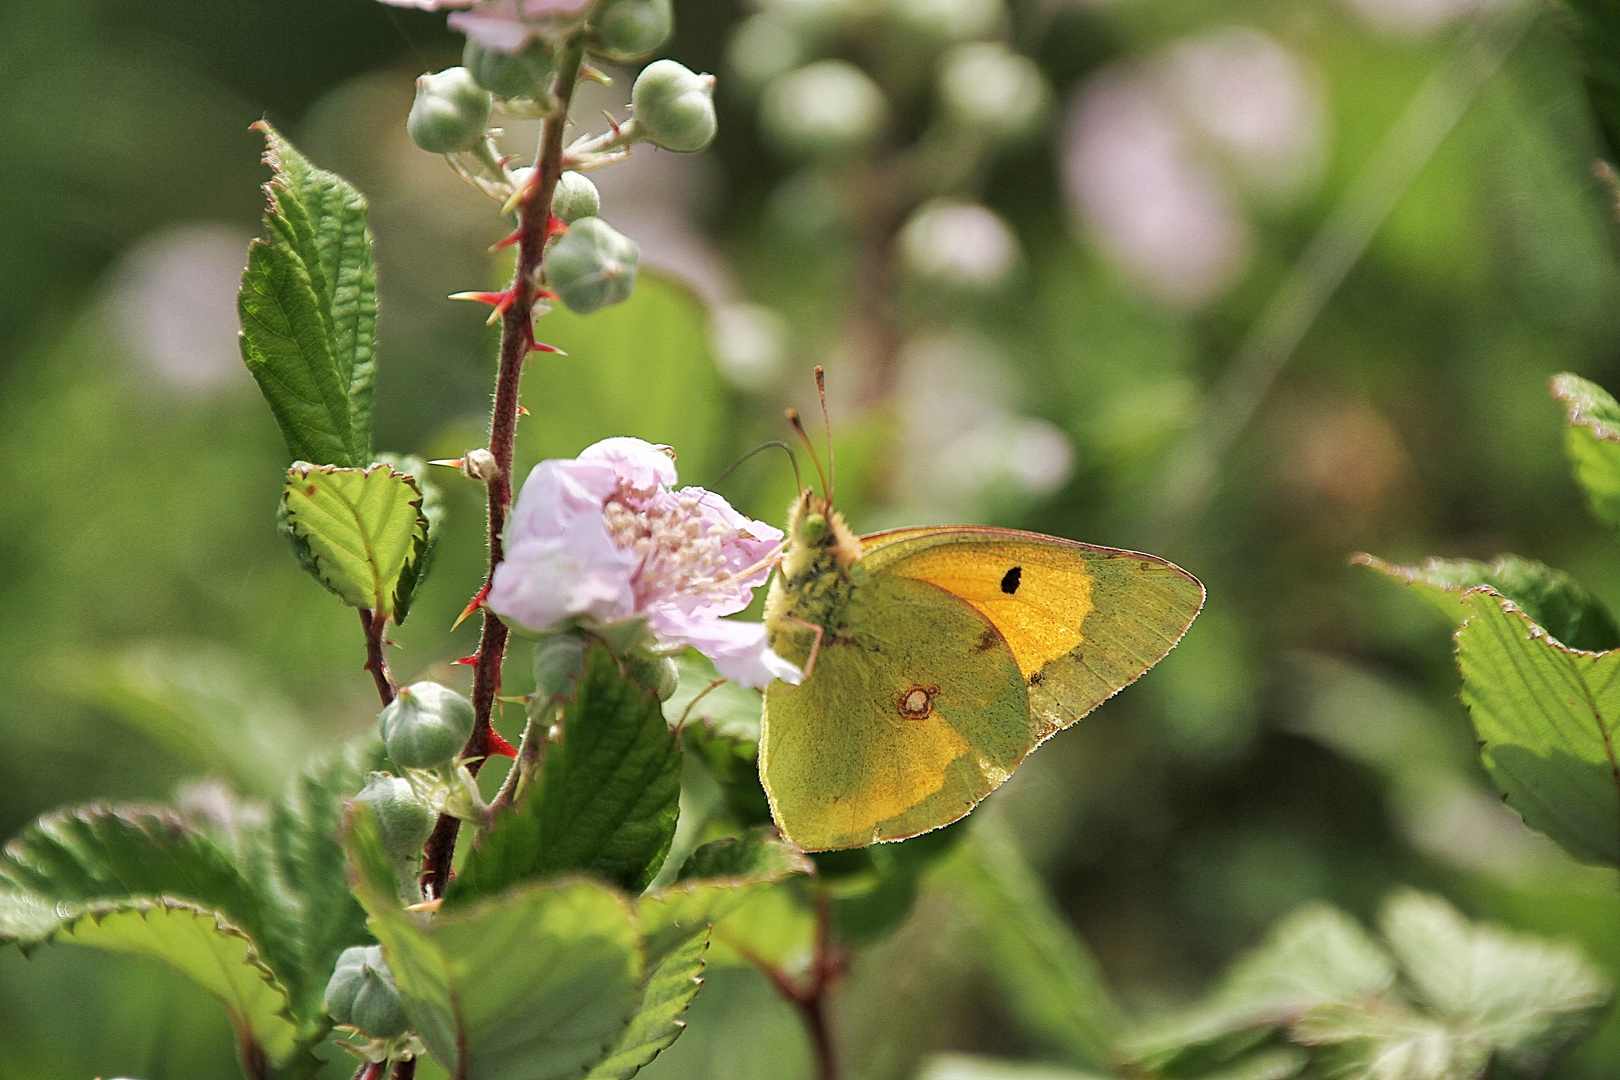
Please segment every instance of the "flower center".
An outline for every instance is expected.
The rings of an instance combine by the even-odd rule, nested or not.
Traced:
[[[622,485],[604,504],[605,525],[616,547],[633,552],[639,562],[632,583],[638,607],[678,595],[700,601],[728,596],[735,591],[727,545],[744,534],[722,522],[704,518],[700,493],[642,491]]]

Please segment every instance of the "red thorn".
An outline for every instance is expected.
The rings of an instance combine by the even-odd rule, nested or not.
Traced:
[[[489,594],[491,586],[487,582],[477,593],[452,624],[451,630],[454,631],[464,621],[481,607],[482,607]]]
[[[517,244],[521,241],[523,233],[520,229],[492,245],[490,250],[493,251]]]
[[[452,661],[452,665],[462,665],[471,667],[476,665],[480,656],[476,653],[475,654]]]
[[[547,240],[552,236],[564,234],[568,231],[568,225],[553,213],[549,218],[547,226]]]
[[[518,408],[518,414],[520,417],[529,416],[530,414],[526,407],[519,405]]]
[[[536,290],[535,294],[536,298],[548,301],[557,301],[561,299],[558,294],[551,290],[542,288]]]
[[[489,755],[496,755],[510,758],[515,760],[517,756],[517,750],[497,731],[491,726],[488,734],[487,751]]]
[[[529,345],[530,351],[556,354],[559,355],[567,355],[562,350],[554,346],[531,339]]]

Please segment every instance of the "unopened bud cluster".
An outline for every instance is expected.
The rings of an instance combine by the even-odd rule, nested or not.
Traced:
[[[536,14],[509,5],[452,16],[451,25],[469,32],[460,66],[421,76],[406,127],[420,149],[446,156],[459,174],[512,211],[540,182],[532,168],[512,168],[496,147],[491,119],[498,113],[527,118],[556,118],[572,95],[572,83],[589,71],[586,60],[628,63],[649,56],[667,41],[673,30],[673,0],[581,0]],[[544,284],[566,306],[582,315],[627,299],[633,289],[639,253],[635,244],[601,220],[600,196],[584,172],[623,160],[638,142],[677,152],[695,152],[709,145],[717,130],[712,75],[695,73],[672,59],[648,63],[631,87],[631,115],[602,134],[583,136],[566,149],[552,199],[552,213],[571,229],[553,242],[544,262]]]

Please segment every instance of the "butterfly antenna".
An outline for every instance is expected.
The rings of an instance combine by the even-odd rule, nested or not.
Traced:
[[[717,487],[734,471],[752,457],[766,449],[779,448],[788,454],[795,476],[797,490],[803,491],[802,479],[796,457],[791,447],[785,442],[778,440],[764,443],[748,451],[723,471],[715,480],[711,487]]]
[[[836,480],[836,474],[833,445],[826,399],[824,368],[818,364],[814,369],[814,373],[824,425],[824,433],[828,458],[827,472],[828,476],[826,486],[828,504],[834,503],[834,487]]]
[[[828,492],[827,474],[823,471],[818,457],[799,416],[797,410],[790,408],[785,411],[785,415],[806,448],[819,477],[822,483],[823,491]]]

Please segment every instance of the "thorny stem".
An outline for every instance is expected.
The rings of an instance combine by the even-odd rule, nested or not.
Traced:
[[[549,720],[542,724],[538,717],[531,715],[527,722],[520,744],[519,754],[495,799],[490,806],[491,817],[503,810],[509,808],[515,799],[520,785],[527,782],[538,770],[544,758],[551,724]],[[554,708],[548,706],[549,711],[555,712]]]
[[[354,1075],[353,1080],[379,1080],[385,1067],[385,1062],[363,1062],[359,1067]]]
[[[384,652],[387,616],[380,611],[360,609],[360,617],[365,634],[367,650],[366,670],[372,673],[383,705],[388,706],[396,697],[396,688],[393,683],[388,669]]]
[[[560,105],[543,123],[534,175],[517,208],[520,222],[517,264],[512,285],[515,299],[505,311],[492,416],[489,448],[496,462],[495,474],[488,479],[488,566],[486,588],[504,557],[502,536],[511,495],[511,475],[522,372],[532,343],[532,321],[537,279],[550,229],[552,198],[560,175],[567,115],[583,56],[583,46],[576,41],[561,48],[553,91]],[[475,667],[472,699],[476,724],[462,755],[475,777],[488,753],[491,716],[499,685],[507,638],[506,627],[486,606]],[[441,815],[424,849],[422,884],[428,898],[440,897],[447,882],[460,822],[450,815]]]
[[[393,1080],[414,1080],[417,1066],[417,1059],[413,1056],[402,1059],[395,1063],[393,1071]]]

